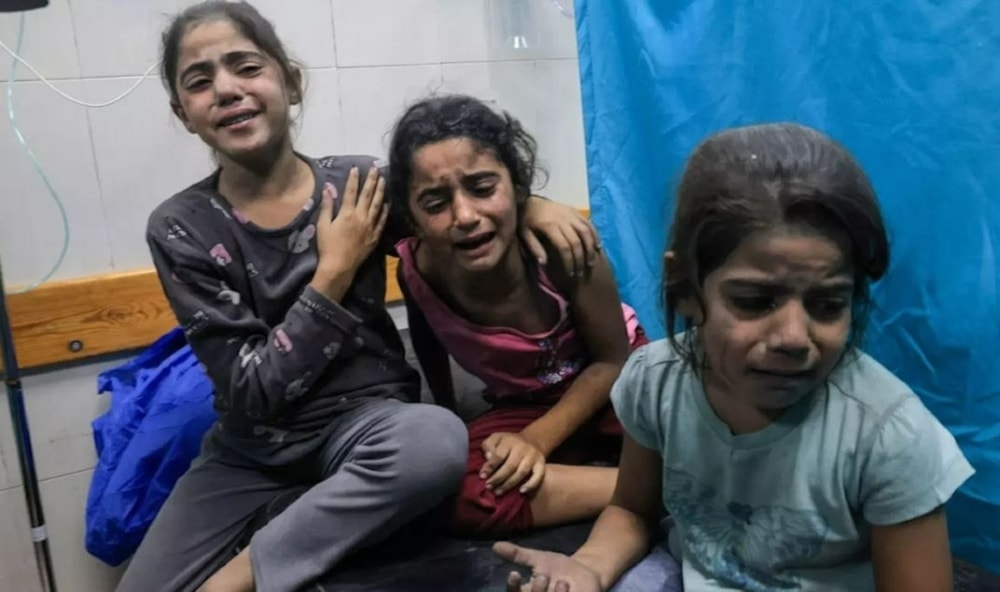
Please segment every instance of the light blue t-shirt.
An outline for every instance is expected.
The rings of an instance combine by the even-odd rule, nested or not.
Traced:
[[[953,438],[906,385],[868,355],[849,357],[831,376],[825,385],[790,408],[780,421],[752,434],[735,435],[714,413],[698,379],[665,339],[644,346],[632,354],[612,391],[612,401],[625,430],[640,446],[659,451],[663,458],[663,503],[675,523],[669,542],[672,554],[683,563],[684,591],[719,590],[812,590],[861,592],[874,589],[869,543],[870,525],[894,524],[917,518],[942,505],[973,472]]]

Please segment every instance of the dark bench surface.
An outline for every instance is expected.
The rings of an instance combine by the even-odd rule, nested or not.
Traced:
[[[346,562],[345,568],[332,575],[316,588],[314,592],[476,592],[480,591],[503,592],[506,577],[513,567],[492,553],[490,541],[465,541],[426,537],[410,533],[398,536],[373,550]],[[585,540],[590,530],[590,522],[543,531],[513,540],[527,546],[568,553],[575,551]],[[954,592],[1000,592],[1000,578],[965,562],[955,559]]]

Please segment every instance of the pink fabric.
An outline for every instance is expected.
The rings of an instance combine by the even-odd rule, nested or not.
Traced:
[[[527,334],[512,328],[480,326],[470,322],[454,312],[436,295],[417,270],[414,252],[420,239],[408,238],[398,242],[395,247],[400,257],[400,267],[409,293],[444,347],[461,367],[484,382],[488,401],[498,402],[510,398],[538,402],[559,397],[589,363],[586,346],[573,325],[567,300],[555,287],[541,268],[537,269],[541,287],[557,303],[560,313],[559,319],[551,329],[543,333]],[[642,334],[635,311],[623,303],[622,309],[632,347]]]

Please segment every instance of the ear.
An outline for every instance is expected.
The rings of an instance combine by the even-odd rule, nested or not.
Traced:
[[[292,105],[298,105],[302,103],[303,99],[303,81],[301,69],[293,68],[291,72],[291,80],[288,81],[289,89],[289,103]]]
[[[677,300],[677,312],[686,318],[690,319],[697,325],[703,324],[704,318],[704,313],[701,305],[697,298],[691,290],[685,290],[691,295]],[[677,259],[674,251],[667,251],[664,255],[664,272],[665,280],[669,283],[669,278],[677,276],[679,272],[677,269]]]
[[[195,130],[188,119],[181,105],[175,101],[171,101],[170,106],[173,113],[182,123],[187,131],[192,134],[194,134]]]

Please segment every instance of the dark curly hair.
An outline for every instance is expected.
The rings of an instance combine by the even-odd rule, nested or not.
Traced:
[[[874,189],[864,171],[844,147],[814,129],[791,123],[776,123],[730,129],[708,137],[691,153],[679,186],[668,248],[675,256],[665,263],[663,293],[669,339],[686,360],[699,368],[701,361],[697,359],[696,328],[678,339],[678,321],[691,328],[691,321],[678,313],[678,302],[692,297],[705,314],[702,287],[707,275],[722,265],[745,238],[754,232],[783,224],[801,224],[817,230],[840,243],[853,264],[854,288],[851,331],[846,352],[861,343],[870,307],[869,283],[885,276],[891,258],[887,233]]]
[[[408,205],[408,198],[413,176],[413,159],[416,152],[426,145],[453,138],[468,138],[480,149],[490,151],[508,170],[514,190],[519,216],[532,190],[536,175],[545,173],[537,166],[537,143],[515,118],[505,111],[496,111],[479,99],[465,95],[445,95],[425,98],[410,106],[394,125],[389,151],[389,175],[386,191],[394,215],[413,225],[413,216]]]

